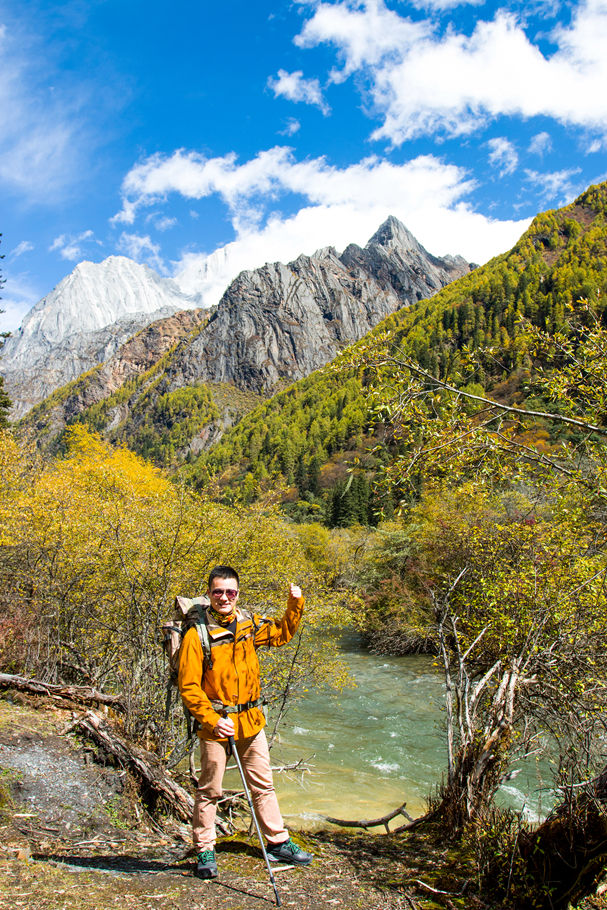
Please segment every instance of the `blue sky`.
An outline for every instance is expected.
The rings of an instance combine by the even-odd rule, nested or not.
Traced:
[[[514,0],[504,3],[475,0],[351,0],[268,3],[263,0],[172,0],[75,0],[49,3],[42,0],[0,0],[0,172],[3,290],[1,328],[15,329],[26,311],[84,259],[99,261],[112,254],[130,255],[214,304],[236,272],[332,244],[340,251],[352,240],[363,245],[389,213],[398,216],[432,254],[459,253],[479,263],[511,247],[536,212],[566,204],[588,185],[607,179],[607,0]]]

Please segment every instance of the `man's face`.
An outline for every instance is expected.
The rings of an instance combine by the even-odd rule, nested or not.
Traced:
[[[225,615],[229,614],[237,603],[239,595],[238,586],[237,582],[235,578],[228,578],[226,579],[217,577],[212,580],[209,595],[212,607],[219,613]]]

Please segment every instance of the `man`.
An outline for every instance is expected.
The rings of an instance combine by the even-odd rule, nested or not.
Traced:
[[[299,586],[290,585],[286,612],[280,621],[239,610],[237,606],[239,595],[239,574],[229,566],[216,566],[209,575],[207,593],[211,606],[206,610],[212,667],[205,658],[198,630],[194,626],[186,632],[181,646],[178,683],[184,704],[199,723],[201,770],[195,797],[193,816],[193,839],[198,854],[197,875],[205,879],[217,877],[215,820],[217,803],[222,794],[222,784],[227,758],[227,737],[234,737],[261,830],[267,841],[267,854],[270,861],[307,865],[313,858],[292,841],[282,819],[274,789],[260,693],[260,675],[256,649],[261,646],[280,646],[290,641],[297,629],[303,612],[304,599]]]

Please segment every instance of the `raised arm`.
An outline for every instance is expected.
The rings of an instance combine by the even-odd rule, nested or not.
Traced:
[[[255,635],[255,646],[280,646],[289,642],[297,630],[302,617],[305,600],[299,587],[292,583],[290,583],[286,611],[279,621],[255,614],[255,619],[259,628]]]

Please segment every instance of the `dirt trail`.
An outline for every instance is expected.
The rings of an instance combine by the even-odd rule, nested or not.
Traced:
[[[0,910],[152,910],[261,910],[275,905],[273,892],[257,842],[241,833],[218,843],[219,879],[205,883],[195,877],[189,827],[166,817],[150,815],[136,783],[126,771],[100,764],[90,746],[73,736],[61,735],[74,716],[51,702],[11,693],[0,699]],[[476,870],[464,853],[450,850],[439,827],[427,827],[400,836],[359,834],[333,829],[312,834],[293,832],[295,839],[316,856],[312,865],[303,869],[279,867],[275,872],[283,908],[310,910],[333,908],[348,910],[490,910],[475,890]],[[583,903],[584,910],[607,910],[605,893]]]
[[[274,905],[274,896],[258,845],[244,834],[222,840],[218,846],[219,879],[206,883],[195,878],[189,828],[168,818],[152,819],[139,797],[135,783],[125,771],[97,764],[90,749],[73,737],[60,734],[73,715],[52,705],[14,695],[0,701],[0,910],[102,910],[116,906],[124,910],[144,910],[157,906],[165,910],[214,910],[218,908],[253,910]],[[382,910],[412,906],[400,890],[407,871],[407,860],[396,838],[355,836],[331,831],[293,836],[316,856],[313,865],[304,869],[278,867],[275,874],[283,906],[307,910],[337,907],[349,910]]]

